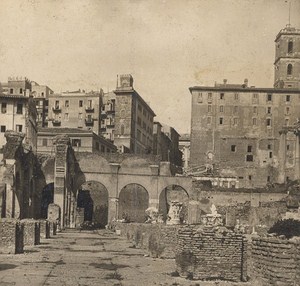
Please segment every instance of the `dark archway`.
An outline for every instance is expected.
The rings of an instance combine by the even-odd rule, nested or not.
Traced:
[[[108,222],[108,192],[105,186],[99,182],[95,181],[90,181],[84,183],[80,188],[77,195],[77,218],[76,220],[79,224],[85,221],[93,222],[94,226],[99,228],[103,228]]]
[[[42,191],[41,202],[41,218],[46,219],[47,219],[48,209],[48,205],[54,202],[54,183],[49,183],[44,187]]]
[[[172,201],[177,201],[182,203],[183,204],[180,217],[180,220],[182,223],[188,219],[188,206],[189,198],[188,194],[184,188],[178,185],[171,185],[162,190],[161,194],[160,192],[159,201],[159,213],[163,215],[164,222],[165,221],[167,221],[168,217],[168,212]]]
[[[129,222],[145,222],[146,217],[145,212],[149,205],[149,195],[147,191],[143,186],[136,184],[128,184],[120,191],[119,198],[118,219],[124,219]]]

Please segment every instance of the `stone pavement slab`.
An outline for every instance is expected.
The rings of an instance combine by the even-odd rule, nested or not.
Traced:
[[[245,283],[213,282],[191,281],[178,277],[174,277],[175,263],[174,259],[163,260],[149,257],[145,257],[145,250],[131,248],[129,243],[126,239],[122,238],[107,230],[95,231],[69,231],[58,233],[55,237],[41,240],[41,245],[26,247],[24,254],[10,255],[0,254],[0,286],[13,285],[20,286],[33,285],[31,286],[48,285],[53,285],[57,286],[64,285],[80,286],[89,285],[136,286],[169,285],[198,286],[215,285],[223,286],[239,285],[248,286],[252,284]]]

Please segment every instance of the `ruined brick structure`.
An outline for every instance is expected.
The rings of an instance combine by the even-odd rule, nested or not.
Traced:
[[[288,240],[272,237],[260,238],[252,238],[252,256],[251,261],[253,270],[251,278],[260,283],[259,285],[265,286],[274,285],[290,286],[297,285],[300,280],[300,239]]]

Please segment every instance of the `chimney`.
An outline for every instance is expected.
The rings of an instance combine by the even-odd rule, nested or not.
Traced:
[[[226,85],[227,83],[227,79],[223,79],[223,84]]]
[[[248,87],[248,79],[246,79],[248,78],[244,79],[244,83],[245,87]]]

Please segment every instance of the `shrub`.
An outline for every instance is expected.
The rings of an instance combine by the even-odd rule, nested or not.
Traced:
[[[292,219],[287,219],[285,220],[278,220],[268,231],[268,233],[274,233],[277,235],[284,235],[287,239],[291,238],[295,236],[300,236],[300,221]]]

